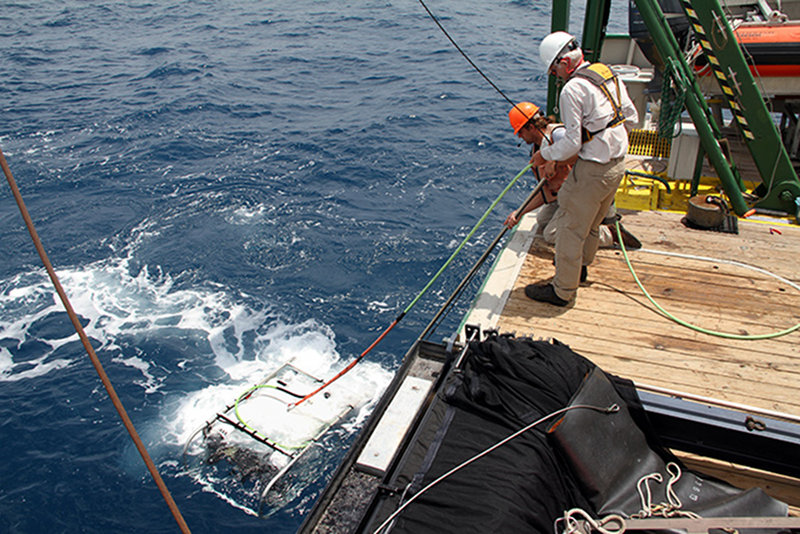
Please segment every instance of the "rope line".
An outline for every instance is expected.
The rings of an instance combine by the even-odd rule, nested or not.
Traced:
[[[563,516],[556,519],[554,523],[554,531],[558,534],[583,534],[586,532],[579,521],[575,516],[580,516],[582,520],[591,527],[591,532],[597,532],[600,534],[623,534],[626,530],[626,524],[624,519],[621,515],[615,514],[610,514],[600,519],[594,519],[584,510],[580,508],[574,508],[564,512]],[[559,525],[562,521],[565,524],[563,532],[559,530]]]
[[[668,63],[663,73],[663,78],[661,92],[661,110],[659,115],[658,132],[658,136],[665,139],[670,138],[676,138],[681,132],[674,132],[674,128],[680,117],[683,111],[687,93],[685,86],[673,80],[673,76],[677,77],[677,73],[673,70],[675,65]]]
[[[472,268],[464,278],[448,299],[442,306],[439,311],[419,337],[419,339],[424,339],[432,334],[444,320],[453,308],[452,305],[462,294],[467,285],[473,280],[474,276],[509,229],[505,224],[502,229],[485,250],[481,257],[476,261]],[[538,170],[534,169],[538,182],[534,188],[517,210],[518,213],[522,212],[533,200],[541,190],[546,181],[539,178]],[[466,316],[455,332],[460,332],[463,328]]]
[[[800,329],[800,323],[780,331],[764,334],[737,334],[715,331],[692,324],[673,315],[656,302],[641,282],[633,267],[622,239],[619,221],[616,221],[616,229],[624,259],[637,285],[644,295],[656,308],[662,315],[680,325],[695,331],[709,335],[728,339],[745,340],[762,340],[775,338],[789,334]],[[728,260],[645,249],[639,251],[644,252],[681,258],[720,263],[751,269],[774,278],[800,291],[800,286],[780,276],[763,269],[732,260]]]
[[[66,294],[45,251],[25,204],[18,187],[2,151],[0,149],[0,164],[3,170],[35,247],[45,268],[88,355],[110,398],[122,421],[160,491],[172,514],[184,534],[190,531],[178,508],[134,426],[93,348]]]
[[[653,504],[649,481],[653,480],[660,484],[663,482],[663,477],[658,471],[642,476],[637,482],[637,489],[642,507],[640,511],[630,516],[631,519],[643,519],[658,516],[667,518],[672,517],[684,517],[692,519],[701,519],[698,514],[689,510],[683,509],[683,505],[674,488],[675,484],[680,480],[682,473],[680,466],[675,462],[668,462],[665,467],[669,477],[665,490],[666,502]]]
[[[682,473],[680,466],[674,462],[669,462],[664,466],[669,476],[665,490],[666,501],[654,503],[649,482],[654,481],[659,484],[663,483],[663,475],[657,471],[644,475],[637,480],[636,487],[640,499],[641,509],[637,512],[630,515],[630,519],[644,519],[658,516],[666,518],[679,517],[694,519],[701,519],[700,515],[687,509],[683,509],[683,505],[674,488],[675,484],[680,480]],[[556,519],[554,523],[554,531],[558,534],[582,534],[586,532],[585,525],[589,525],[592,532],[598,532],[602,534],[620,534],[626,531],[625,518],[618,514],[610,514],[597,520],[584,510],[580,508],[574,508],[564,512],[563,516]],[[559,529],[559,523],[564,523],[563,531]]]
[[[523,174],[532,167],[529,163],[519,172],[492,203],[475,225],[435,275],[406,308],[403,312],[403,314],[407,313],[416,303],[442,273],[446,269],[469,240],[505,195],[515,184]]]
[[[429,16],[439,28],[445,36],[472,67],[479,74],[491,85],[491,87],[524,116],[528,116],[480,69],[462,49],[450,35],[434,14],[430,10],[423,0],[419,0],[419,2],[425,10]],[[552,144],[550,136],[542,129],[537,126],[533,123],[530,123],[543,135],[546,140]]]
[[[423,0],[419,0],[419,2],[431,18],[440,29],[446,37],[458,51],[475,70],[509,103],[516,108],[516,104],[490,79],[483,72],[469,57],[449,34],[437,18],[428,7]]]

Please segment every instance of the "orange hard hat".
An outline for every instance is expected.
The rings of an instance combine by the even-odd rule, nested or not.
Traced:
[[[509,113],[509,121],[516,135],[524,125],[538,114],[540,108],[532,103],[528,102],[521,102],[512,107]]]

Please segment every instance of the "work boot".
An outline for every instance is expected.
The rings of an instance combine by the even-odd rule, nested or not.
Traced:
[[[525,287],[525,294],[533,300],[547,303],[562,307],[567,305],[569,301],[562,299],[556,295],[553,285],[550,283],[541,285],[532,284]]]
[[[619,222],[620,231],[625,248],[628,250],[640,249],[642,245],[639,239],[632,234]],[[619,239],[615,225],[608,225],[611,231],[613,242],[619,248]]]

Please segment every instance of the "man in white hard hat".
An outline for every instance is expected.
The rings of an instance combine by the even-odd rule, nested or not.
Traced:
[[[539,167],[550,161],[565,161],[577,155],[578,159],[559,192],[559,215],[555,246],[556,272],[552,282],[528,285],[525,289],[526,295],[531,299],[563,307],[575,299],[582,272],[585,279],[586,268],[594,259],[598,246],[599,228],[613,200],[617,188],[624,174],[624,159],[628,146],[628,132],[625,124],[637,123],[638,115],[623,83],[606,65],[586,62],[575,38],[566,32],[553,32],[540,42],[539,53],[548,73],[555,75],[565,82],[559,97],[559,111],[566,131],[562,137],[536,151],[531,160],[534,167]]]

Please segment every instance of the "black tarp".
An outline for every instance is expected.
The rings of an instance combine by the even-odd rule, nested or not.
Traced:
[[[497,336],[483,342],[473,343],[462,369],[452,372],[441,389],[404,460],[404,466],[392,481],[395,488],[403,488],[405,501],[428,484],[461,463],[529,424],[567,406],[597,366],[561,343]],[[554,520],[572,508],[581,508],[596,516],[596,495],[585,495],[586,486],[546,431],[558,418],[552,418],[454,474],[421,495],[397,516],[390,530],[395,533],[466,532],[554,532]],[[642,432],[649,451],[665,463],[678,460],[660,445],[647,420],[630,382],[610,377],[618,400],[625,403],[633,427]],[[373,529],[400,504],[398,496],[373,517]]]
[[[412,491],[419,491],[423,486],[459,464],[528,424],[565,406],[594,364],[562,345],[528,340],[499,337],[489,341],[473,343],[462,370],[453,373],[443,387],[430,415],[429,423],[419,436],[408,462],[415,467],[415,471],[399,478],[398,484],[402,485],[412,481]],[[589,507],[571,473],[548,444],[544,424],[540,430],[528,432],[450,477],[426,493],[400,514],[391,532],[553,532],[552,518],[560,516],[567,507]]]

